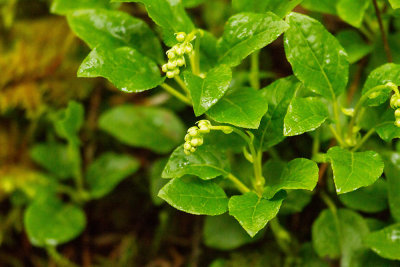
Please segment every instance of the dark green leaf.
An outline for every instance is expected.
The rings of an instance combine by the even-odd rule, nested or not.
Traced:
[[[107,79],[119,89],[125,92],[139,92],[154,88],[159,85],[165,80],[161,77],[159,67],[149,58],[144,56],[135,49],[128,47],[123,47],[115,49],[106,49],[94,48],[82,63],[78,71],[78,77],[103,77]]]
[[[348,79],[348,64],[347,55],[335,37],[328,32],[321,23],[307,16],[296,13],[290,13],[286,19],[290,26],[289,30],[286,31],[284,40],[287,59],[291,64],[295,75],[308,89],[329,99],[334,99],[339,95],[344,92]]]
[[[57,134],[61,137],[67,140],[72,143],[76,144],[80,144],[79,138],[77,135],[83,123],[84,117],[84,110],[83,105],[79,103],[74,101],[70,101],[67,108],[61,111],[57,116],[54,122],[55,129]]]
[[[228,209],[228,199],[224,191],[216,184],[212,181],[206,181],[196,178],[176,178],[173,179],[161,189],[158,195],[172,206],[179,210],[196,215],[219,215],[225,213]]]
[[[111,4],[110,5],[109,0],[73,0],[75,1],[67,0],[53,0],[52,4],[50,9],[51,13],[62,15],[65,15],[73,11],[82,9],[93,8],[111,8],[116,7],[119,5],[117,4]]]
[[[183,141],[183,138],[185,130],[182,123],[174,114],[167,110],[155,107],[145,107],[125,105],[110,109],[101,115],[99,122],[99,127],[113,136],[122,142],[131,146],[148,148],[158,153],[167,153]]]
[[[149,171],[150,189],[150,195],[154,204],[158,206],[158,205],[162,205],[163,201],[162,199],[158,197],[158,193],[164,185],[168,183],[168,180],[162,178],[162,173],[168,161],[168,158],[163,158],[154,162],[151,167]]]
[[[251,13],[242,13],[234,15],[230,18],[225,26],[224,33],[219,44],[221,55],[220,62],[232,66],[238,66],[242,60],[252,53],[264,47],[279,37],[288,27],[288,25],[273,13],[268,12],[263,14]]]
[[[323,13],[327,13],[332,15],[336,15],[336,8],[337,0],[305,0],[302,2],[302,6],[309,10]]]
[[[385,154],[385,175],[387,180],[388,186],[388,194],[390,211],[394,219],[398,222],[400,222],[400,178],[399,174],[400,172],[400,154],[392,152],[392,153]]]
[[[288,190],[287,192],[287,196],[280,209],[279,214],[284,215],[299,213],[311,202],[313,194],[312,192],[304,190]]]
[[[400,224],[395,224],[390,226],[376,232],[370,233],[366,238],[366,245],[379,255],[384,258],[395,260],[400,260]]]

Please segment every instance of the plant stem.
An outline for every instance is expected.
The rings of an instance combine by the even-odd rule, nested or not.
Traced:
[[[393,121],[388,121],[378,124],[369,130],[357,144],[355,147],[353,147],[351,151],[354,152],[358,150],[371,136],[371,135],[375,133],[376,129],[377,128],[386,124],[392,124],[395,122]]]
[[[382,40],[384,45],[384,49],[387,57],[388,62],[393,62],[392,54],[390,48],[386,33],[384,27],[381,14],[376,0],[373,0],[373,3],[375,11],[378,21],[379,27],[381,32]]]
[[[200,74],[200,40],[199,38],[196,38],[194,46],[194,51],[189,55],[192,71],[193,74],[198,75]],[[189,35],[195,35],[198,37],[200,32],[199,30],[195,30]]]
[[[165,83],[164,83],[160,85],[161,87],[174,96],[179,99],[183,102],[190,106],[192,106],[192,104],[189,98],[185,96],[175,89],[169,85]]]
[[[259,70],[259,58],[260,50],[258,50],[251,54],[251,68],[249,76],[250,80],[250,84],[252,88],[257,89],[257,90],[260,89]]]
[[[281,226],[277,217],[274,217],[269,223],[271,229],[279,246],[283,252],[287,255],[291,255],[293,254],[289,244],[290,244],[292,238],[289,232]]]
[[[320,149],[320,129],[318,128],[315,133],[314,139],[313,142],[312,151],[312,155],[314,156],[318,154]]]
[[[337,134],[340,138],[341,140],[342,136],[342,133],[340,119],[339,106],[336,98],[334,98],[333,101],[333,110],[336,123],[336,128]]]
[[[228,179],[232,181],[236,186],[241,193],[245,193],[250,192],[250,189],[244,184],[236,177],[231,173],[228,174]]]
[[[346,147],[346,145],[343,141],[342,139],[330,123],[329,127],[330,131],[331,131],[335,138],[342,147]]]
[[[70,261],[68,259],[58,252],[54,246],[50,246],[45,248],[49,256],[56,262],[58,266],[69,267],[77,267],[77,265],[76,265]]]
[[[179,84],[179,85],[185,92],[188,96],[190,96],[190,92],[186,85],[183,81],[179,76],[174,76],[175,81]]]

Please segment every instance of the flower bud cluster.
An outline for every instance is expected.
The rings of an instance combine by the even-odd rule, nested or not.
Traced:
[[[395,109],[395,120],[396,118],[395,125],[398,127],[400,127],[400,98],[397,94],[393,94],[392,98],[391,96],[390,104],[393,109]]]
[[[184,152],[186,155],[190,155],[192,153],[196,151],[197,147],[201,146],[203,143],[203,138],[204,134],[209,133],[211,129],[212,126],[209,120],[202,120],[198,122],[198,126],[194,126],[188,129],[187,133],[185,136]]]
[[[176,34],[176,40],[179,42],[167,51],[168,62],[162,66],[162,71],[165,72],[168,78],[172,78],[180,74],[179,66],[180,67],[184,66],[186,63],[184,55],[192,53],[193,49],[191,42],[193,40],[188,40],[186,33],[182,32]]]

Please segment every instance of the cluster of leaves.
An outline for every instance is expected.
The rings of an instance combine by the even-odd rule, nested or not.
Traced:
[[[182,108],[193,120],[207,118],[207,131],[198,136],[197,127],[190,128],[185,139],[185,124],[175,112],[177,108],[126,104],[107,109],[99,118],[98,125],[101,130],[127,146],[147,149],[158,155],[172,154],[155,162],[151,169],[151,192],[154,204],[159,205],[164,201],[182,212],[206,216],[203,234],[204,243],[211,248],[230,250],[261,239],[267,233],[263,229],[268,225],[285,258],[285,265],[326,266],[326,259],[340,260],[341,266],[363,266],[367,263],[376,266],[393,266],[400,257],[400,200],[397,193],[400,188],[400,153],[395,148],[393,139],[400,138],[400,129],[395,122],[395,112],[389,105],[390,99],[399,99],[400,65],[390,62],[400,58],[400,54],[390,47],[399,47],[395,41],[396,31],[389,32],[388,22],[392,22],[397,30],[399,1],[334,0],[232,0],[232,11],[220,36],[195,25],[184,8],[200,6],[205,1],[175,0],[82,0],[78,1],[54,0],[51,7],[53,13],[66,16],[70,28],[91,50],[76,72],[79,77],[103,77],[124,93],[134,93],[163,89],[190,108]],[[55,247],[76,238],[84,230],[86,221],[83,207],[88,201],[101,198],[112,191],[121,181],[139,169],[139,161],[130,155],[104,152],[84,169],[82,162],[80,132],[84,118],[83,105],[72,101],[67,108],[50,117],[59,142],[52,140],[35,145],[30,152],[31,158],[47,172],[42,184],[35,189],[24,215],[25,228],[32,245],[46,248],[50,255],[56,255]],[[319,213],[311,226],[311,242],[302,243],[277,220],[304,210],[314,195],[328,207]],[[261,56],[282,35],[284,52],[294,74],[266,83],[269,74],[262,71]],[[336,15],[350,27],[333,36],[320,20],[321,13]],[[135,7],[144,7],[154,25],[127,14],[119,2],[136,2]],[[166,67],[174,57],[169,54],[179,48],[182,41],[191,50],[178,55],[184,64],[179,64],[180,69]],[[299,156],[288,139],[313,140]],[[229,260],[217,259],[212,266],[230,266]],[[380,12],[385,8],[387,16],[382,20]],[[201,142],[191,143],[192,137],[201,138]],[[67,195],[68,199],[60,200],[59,194]],[[181,36],[190,36],[188,43]],[[280,152],[281,145],[289,151]],[[171,68],[174,73],[165,78]]]

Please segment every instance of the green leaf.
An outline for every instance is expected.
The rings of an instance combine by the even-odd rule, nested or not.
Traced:
[[[80,207],[70,204],[65,204],[55,197],[48,197],[36,201],[29,205],[24,214],[24,223],[26,231],[30,241],[33,245],[42,247],[59,245],[70,241],[75,238],[84,230],[86,223],[85,215],[83,211]]]
[[[354,63],[365,57],[367,55],[373,50],[373,46],[370,45],[365,42],[362,37],[357,31],[353,30],[344,30],[339,32],[336,36],[336,37],[347,53],[348,55],[349,63]]]
[[[164,33],[169,32],[169,35],[174,36],[173,34],[179,32],[183,32],[190,33],[194,29],[194,25],[186,13],[182,4],[180,0],[111,0],[114,2],[136,2],[143,3],[145,6],[148,14],[151,19],[158,25],[164,29]]]
[[[158,193],[161,189],[163,187],[168,183],[168,179],[163,179],[161,175],[168,161],[168,158],[161,158],[163,159],[156,160],[152,165],[149,170],[150,190],[150,195],[152,199],[153,204],[157,206],[161,205],[164,201],[160,198],[158,197]]]
[[[72,162],[68,153],[68,148],[66,145],[57,143],[41,143],[33,146],[30,151],[30,155],[33,160],[42,167],[48,171],[53,175],[61,179],[69,178],[73,176],[73,160]]]
[[[339,0],[336,7],[337,8],[337,12],[340,18],[351,25],[357,28],[358,28],[362,25],[364,15],[369,5],[370,1],[368,0]]]
[[[78,77],[103,77],[107,79],[119,89],[125,92],[139,92],[154,88],[159,85],[165,80],[161,77],[159,68],[151,59],[143,55],[133,48],[127,47],[123,47],[115,49],[106,49],[94,48],[84,60],[78,70]]]
[[[90,164],[86,172],[85,178],[90,188],[90,195],[94,198],[100,198],[106,195],[112,191],[121,181],[134,173],[139,169],[139,162],[135,159],[127,155],[117,154],[110,152],[108,152],[103,154]]]
[[[177,209],[185,212],[197,215],[219,215],[225,213],[228,209],[228,199],[225,193],[217,184],[212,181],[205,181],[194,177],[192,178],[177,178],[173,179],[161,189],[158,195],[161,198]]]
[[[123,143],[136,147],[141,147],[150,149],[155,152],[160,153],[168,153],[180,143],[182,142],[185,131],[183,124],[174,114],[169,111],[162,108],[152,107],[146,107],[123,105],[111,109],[102,114],[99,120],[99,127],[113,136]]]
[[[392,152],[392,153],[385,154],[385,175],[387,180],[388,188],[388,195],[390,211],[394,219],[398,222],[400,222],[400,177],[399,175],[400,171],[400,154]]]
[[[56,14],[61,15],[65,15],[73,11],[82,9],[93,8],[114,8],[118,6],[118,4],[111,4],[110,5],[109,0],[73,0],[75,1],[67,0],[54,0],[51,5],[50,12]]]
[[[211,33],[204,30],[202,30],[202,35],[198,36],[200,44],[200,64],[202,71],[207,72],[212,68],[216,66],[218,61],[219,56],[219,52],[217,46],[218,41],[216,37]]]
[[[341,256],[341,266],[350,266],[351,259],[355,251],[363,248],[363,240],[369,231],[368,226],[363,217],[353,211],[345,209],[339,209],[335,215],[329,210],[322,211],[312,226],[312,240],[314,249],[321,258],[328,257],[335,260]]]
[[[279,16],[279,17],[283,17],[304,0],[266,0],[262,1],[256,0],[232,0],[232,5],[234,9],[240,12],[252,12],[263,13],[269,11]]]
[[[232,78],[232,74],[231,70],[228,66],[224,65],[219,65],[208,72],[206,77],[207,78],[203,79],[195,75],[188,71],[184,72],[184,79],[187,86],[190,92],[192,98],[194,111],[196,116],[200,116],[208,110],[219,101],[219,100],[225,93],[228,89]]]
[[[388,208],[388,200],[387,193],[388,191],[387,184],[384,179],[379,179],[373,184],[367,187],[361,188],[355,191],[340,195],[339,197],[340,201],[348,207],[352,209],[358,210],[363,212],[372,213],[380,212]]]
[[[163,62],[164,57],[162,49],[158,39],[146,23],[139,19],[133,17],[124,12],[101,9],[84,9],[69,14],[67,18],[72,31],[80,38],[86,42],[91,49],[98,47],[106,49],[113,49],[125,46],[128,46],[133,48],[157,62]]]
[[[390,108],[387,115],[389,115],[390,121],[386,120],[382,120],[386,122],[379,124],[376,127],[376,131],[380,138],[385,141],[387,142],[391,142],[392,140],[396,138],[400,138],[400,128],[394,125],[395,118],[394,115],[394,111]],[[386,118],[389,116],[385,116]]]
[[[261,90],[267,100],[268,106],[268,111],[262,120],[259,129],[255,132],[255,135],[258,140],[260,148],[266,149],[277,144],[286,138],[283,134],[284,120],[289,105],[297,89],[303,85],[293,76],[290,76],[285,78],[279,79],[274,82],[265,88]]]
[[[173,152],[162,174],[162,178],[178,178],[187,175],[194,175],[204,180],[209,180],[221,175],[226,176],[230,171],[229,161],[226,156],[226,153],[216,149],[214,146],[207,145],[203,145],[197,148],[196,152],[192,153],[189,155],[185,155],[183,145],[181,145]]]
[[[377,68],[370,73],[365,83],[362,92],[363,96],[364,95],[374,88],[374,87],[387,84],[389,81],[397,85],[400,85],[400,65],[391,63],[388,63]],[[389,98],[391,94],[391,90],[389,89],[384,91],[378,95],[378,97],[372,99],[368,99],[366,102],[367,105],[372,106],[376,106],[381,104],[385,102]]]
[[[191,8],[195,7],[205,2],[205,0],[182,0],[182,5],[183,3],[184,7]]]
[[[366,238],[366,245],[379,255],[384,258],[395,260],[400,260],[400,224],[398,223],[385,228],[376,232],[370,233]]]
[[[217,103],[213,107],[207,111],[207,115],[217,122],[224,123],[228,123],[239,127],[246,128],[257,129],[259,126],[262,118],[269,108],[265,98],[263,96],[262,92],[251,88],[241,88],[229,92]]]
[[[305,0],[302,2],[302,6],[311,11],[314,11],[322,13],[327,13],[332,15],[336,15],[336,5],[338,0]]]
[[[313,196],[313,193],[309,191],[303,190],[288,190],[287,192],[287,196],[280,209],[279,214],[284,215],[288,215],[296,213],[300,213],[311,201]]]
[[[242,60],[254,52],[264,47],[278,38],[284,31],[288,29],[288,25],[277,16],[270,12],[264,14],[250,13],[242,13],[234,15],[230,18],[225,26],[224,32],[219,44],[219,48],[222,53],[221,54],[220,63],[227,64],[231,66],[238,66]]]
[[[254,237],[259,231],[265,227],[268,222],[276,216],[285,197],[285,194],[277,194],[274,198],[269,200],[259,196],[254,192],[249,192],[243,195],[231,197],[229,201],[229,214],[235,217],[251,237]]]
[[[400,8],[400,0],[389,0],[390,3],[393,9],[397,9]]]
[[[382,159],[378,153],[372,151],[360,152],[351,152],[345,149],[338,147],[333,147],[328,150],[327,155],[331,162],[334,176],[334,180],[336,187],[336,191],[338,194],[342,194],[350,192],[362,187],[368,186],[374,183],[382,174],[384,166]]]
[[[238,248],[243,245],[247,244],[253,241],[253,238],[251,238],[235,219],[227,214],[216,216],[207,216],[205,219],[203,231],[203,238],[205,245],[211,248],[222,250],[232,250]]]
[[[263,168],[264,177],[266,178],[266,186],[264,190],[263,197],[266,197],[268,199],[272,198],[277,192],[281,190],[296,189],[304,189],[312,191],[315,187],[318,181],[318,174],[319,170],[317,164],[310,160],[302,158],[298,158],[289,162],[284,168],[280,174],[275,176],[265,175],[271,172],[268,168],[275,168],[276,166],[274,162],[270,161],[265,164]]]
[[[321,126],[324,121],[329,117],[329,113],[326,105],[320,98],[313,97],[309,97],[305,98],[293,98],[288,108],[287,113],[284,119],[284,136],[292,136],[299,135],[306,132],[312,131],[316,129]]]
[[[347,55],[344,50],[334,36],[329,33],[320,22],[307,16],[296,13],[291,13],[285,18],[291,27],[286,31],[284,40],[286,56],[291,65],[296,76],[308,89],[329,99],[333,100],[339,95],[344,92],[348,79],[348,64]]]
[[[79,131],[82,126],[84,118],[84,110],[83,105],[79,103],[71,100],[68,104],[67,108],[58,113],[54,121],[54,125],[56,132],[60,137],[65,139],[72,143],[76,144],[76,145],[80,143],[79,138],[77,135]]]

